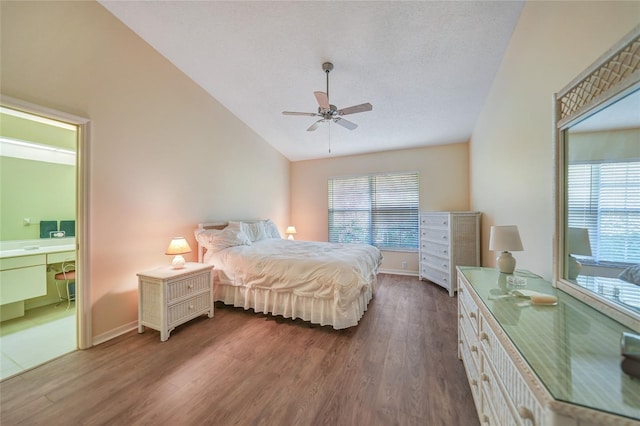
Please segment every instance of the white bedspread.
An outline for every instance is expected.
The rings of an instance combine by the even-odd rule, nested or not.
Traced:
[[[363,288],[372,286],[375,281],[377,272],[382,260],[382,255],[377,247],[361,244],[336,244],[332,243],[273,239],[265,239],[248,246],[244,245],[232,247],[213,253],[207,252],[204,258],[205,262],[214,265],[219,284],[258,290],[267,290],[273,293],[287,292],[307,298],[320,299],[331,299],[338,314],[353,308],[349,306],[360,297]],[[374,289],[369,288],[370,295]]]

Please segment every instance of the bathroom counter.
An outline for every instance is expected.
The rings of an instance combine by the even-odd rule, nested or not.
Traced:
[[[62,239],[12,241],[0,242],[0,321],[19,317],[24,315],[24,304],[25,300],[46,295],[49,265],[59,264],[65,261],[75,260],[76,252],[75,238],[60,238]]]

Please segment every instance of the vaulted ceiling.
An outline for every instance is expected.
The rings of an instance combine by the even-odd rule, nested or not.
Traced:
[[[101,4],[291,161],[462,142],[468,140],[487,96],[524,3],[520,1],[380,1],[376,2],[356,1],[232,1],[112,1],[102,0]],[[368,102],[373,105],[372,111],[343,116],[358,126],[354,131],[332,123],[324,123],[314,131],[305,130],[321,117],[282,115],[283,111],[319,112],[313,91],[326,91],[326,76],[321,64],[328,61],[335,65],[330,74],[329,101],[339,109]]]

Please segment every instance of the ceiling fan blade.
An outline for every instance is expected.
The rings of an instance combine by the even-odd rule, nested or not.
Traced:
[[[282,114],[285,115],[290,115],[307,116],[316,116],[319,114],[315,113],[297,112],[283,111]]]
[[[321,124],[325,121],[324,119],[320,119],[311,125],[307,130],[308,131],[313,131],[317,129],[320,125]]]
[[[345,115],[363,112],[370,111],[372,110],[372,105],[369,103],[365,103],[363,104],[357,105],[345,108],[338,111],[339,116],[340,115]]]
[[[332,119],[334,122],[350,130],[353,130],[357,128],[357,124],[356,124],[345,119],[339,118],[340,117]]]
[[[319,91],[315,91],[314,94],[319,105],[322,109],[327,109],[331,108],[329,106],[328,95],[324,92]]]

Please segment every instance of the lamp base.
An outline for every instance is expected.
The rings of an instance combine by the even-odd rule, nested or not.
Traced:
[[[294,240],[294,236],[291,234],[290,234],[287,239],[290,240]]]
[[[572,280],[576,280],[576,279],[580,272],[581,266],[577,259],[570,255],[569,256],[567,267],[567,279]]]
[[[182,255],[176,255],[172,261],[172,268],[175,269],[180,269],[184,268],[185,262],[186,264],[185,260]]]
[[[507,251],[503,251],[497,258],[497,266],[501,273],[509,274],[513,274],[516,265],[516,261],[513,257],[511,253]]]

